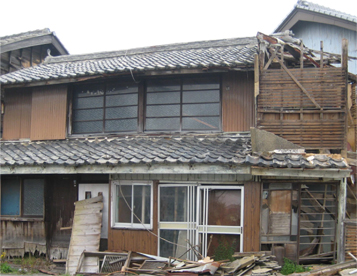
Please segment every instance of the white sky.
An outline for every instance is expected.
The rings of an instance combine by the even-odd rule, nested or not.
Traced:
[[[258,31],[269,34],[273,31],[292,10],[298,0],[274,0],[270,1],[254,0],[152,0],[52,0],[0,0],[0,36],[15,34],[39,29],[48,28],[53,31],[71,54],[78,54],[118,50],[157,45],[183,42],[251,36],[255,36]],[[351,14],[357,15],[357,0],[310,0],[308,1]]]

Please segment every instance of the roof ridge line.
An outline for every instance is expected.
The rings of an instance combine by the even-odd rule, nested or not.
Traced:
[[[196,41],[179,43],[166,44],[135,48],[112,51],[99,52],[83,54],[60,56],[53,57],[51,56],[46,57],[44,64],[50,64],[66,62],[72,62],[89,60],[100,59],[112,58],[116,57],[136,55],[141,54],[146,54],[158,52],[170,52],[182,50],[200,49],[226,47],[235,45],[239,45],[246,46],[251,44],[246,41],[251,40],[257,39],[253,36],[251,37],[241,37],[225,39],[211,40]],[[213,45],[208,43],[219,43],[228,42],[228,44],[219,44]],[[186,48],[191,44],[193,46],[190,48]],[[202,45],[202,43],[206,43],[209,45]],[[242,41],[241,43],[233,43],[235,42]]]

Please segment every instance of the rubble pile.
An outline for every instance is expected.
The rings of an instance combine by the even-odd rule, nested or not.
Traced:
[[[96,274],[101,275],[111,275],[127,273],[165,275],[182,275],[182,276],[203,274],[212,275],[228,276],[232,275],[236,276],[247,275],[264,276],[273,275],[282,268],[278,263],[275,256],[263,253],[249,254],[239,254],[234,261],[224,260],[216,261],[212,258],[206,257],[201,260],[195,261],[185,260],[172,257],[167,258],[130,251],[127,253],[97,252],[83,252],[83,263],[86,263],[85,258],[96,256],[99,258],[101,265],[97,271],[87,271],[85,266],[79,265],[76,274],[88,275],[92,275]]]

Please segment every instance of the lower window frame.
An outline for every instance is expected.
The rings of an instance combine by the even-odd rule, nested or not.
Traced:
[[[116,180],[111,182],[111,228],[116,229],[122,229],[145,230],[153,230],[153,224],[154,202],[154,188],[153,181],[138,181],[120,180]],[[150,223],[146,224],[132,222],[130,223],[115,222],[116,211],[115,209],[117,205],[116,188],[121,185],[130,185],[133,187],[136,185],[141,185],[150,186]]]

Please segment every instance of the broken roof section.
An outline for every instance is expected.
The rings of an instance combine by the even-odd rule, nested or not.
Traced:
[[[69,53],[57,37],[54,32],[51,32],[49,28],[38,30],[32,31],[0,37],[1,54],[3,53],[24,48],[42,45],[48,44],[52,44],[54,48],[53,50],[57,51],[61,55],[68,55]],[[51,54],[57,54],[56,52]]]
[[[188,69],[200,69],[204,71],[212,69],[249,69],[253,70],[254,56],[257,52],[257,40],[253,37],[241,38],[175,44],[142,48],[112,52],[108,52],[80,55],[73,55],[47,58],[44,64],[28,68],[4,75],[0,77],[0,83],[5,84],[13,84],[73,78],[87,76],[118,73],[140,72]]]

